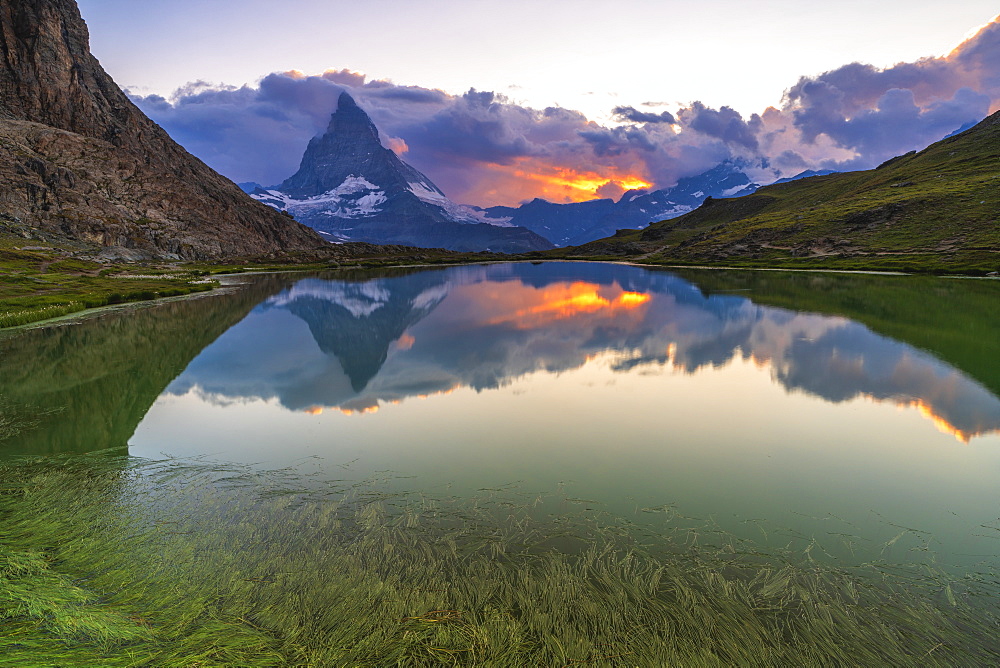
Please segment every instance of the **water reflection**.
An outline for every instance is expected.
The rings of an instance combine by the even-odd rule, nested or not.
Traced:
[[[257,303],[287,285],[281,278],[268,277],[245,289],[217,293],[155,305],[127,306],[104,312],[102,316],[23,331],[8,331],[0,340],[0,455],[39,455],[125,448],[140,421],[160,394],[207,345],[246,316]]]
[[[852,320],[758,305],[742,295],[706,295],[692,283],[672,274],[616,265],[574,264],[512,264],[465,267],[353,280],[304,279],[268,298],[197,357],[167,389],[172,395],[197,394],[219,405],[253,399],[276,400],[290,411],[368,413],[404,400],[469,387],[479,391],[506,386],[521,377],[541,371],[556,373],[582,367],[594,357],[613,355],[612,369],[621,373],[663,368],[687,374],[744,360],[768,369],[772,379],[791,393],[803,393],[837,403],[861,397],[918,411],[960,441],[1000,430],[1000,399],[964,373],[909,345],[879,335]]]

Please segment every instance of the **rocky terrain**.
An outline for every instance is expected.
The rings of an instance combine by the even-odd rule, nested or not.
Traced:
[[[89,32],[74,0],[18,0],[0,4],[0,233],[84,247],[104,247],[99,255],[111,259],[173,258],[178,259],[214,259],[272,254],[287,251],[315,251],[325,244],[312,230],[246,196],[238,187],[189,154],[132,104],[89,51]]]

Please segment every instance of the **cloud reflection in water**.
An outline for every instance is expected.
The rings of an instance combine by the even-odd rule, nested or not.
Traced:
[[[613,355],[612,369],[620,373],[661,368],[689,374],[708,368],[722,368],[738,358],[768,369],[772,379],[790,392],[802,392],[836,403],[861,397],[917,410],[961,441],[1000,430],[1000,399],[960,371],[909,345],[877,335],[864,326],[844,318],[802,313],[758,305],[743,296],[703,294],[696,286],[672,274],[616,265],[555,263],[542,265],[514,264],[462,267],[359,281],[304,280],[268,300],[202,352],[168,390],[175,395],[195,391],[215,402],[261,399],[276,400],[290,410],[317,413],[327,408],[347,413],[364,413],[414,397],[440,394],[465,386],[480,391],[505,386],[528,374],[576,369],[598,356]]]

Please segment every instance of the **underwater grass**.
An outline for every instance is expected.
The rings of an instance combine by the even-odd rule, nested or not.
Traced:
[[[292,471],[264,472],[197,462],[154,462],[84,456],[8,463],[0,466],[0,666],[67,665],[134,666],[584,666],[988,665],[997,663],[997,579],[992,573],[956,579],[926,566],[907,567],[875,562],[859,568],[836,567],[784,552],[766,552],[719,532],[704,533],[667,515],[662,526],[641,525],[598,512],[543,514],[537,501],[507,490],[485,491],[475,498],[383,493],[378,483],[320,483]]]

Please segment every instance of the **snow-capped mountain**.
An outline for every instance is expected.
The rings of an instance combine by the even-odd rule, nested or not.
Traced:
[[[783,178],[776,181],[771,185],[785,183],[815,176],[823,176],[838,173],[836,170],[829,170],[825,169],[823,170],[807,170],[799,173],[791,177]]]
[[[426,176],[398,158],[394,152],[382,146],[377,129],[369,117],[346,92],[341,94],[326,133],[310,141],[297,172],[278,186],[260,187],[255,184],[241,184],[245,189],[252,185],[251,196],[264,203],[289,213],[334,241],[345,240],[444,248],[463,251],[491,250],[501,252],[519,252],[552,248],[552,244],[536,233],[512,223],[503,216],[487,216],[483,211],[454,203]]]
[[[493,207],[483,210],[489,216],[498,218],[509,224],[523,226],[545,237],[558,246],[577,245],[613,235],[617,230],[627,228],[640,229],[650,223],[677,217],[698,207],[707,197],[720,198],[737,197],[755,192],[760,187],[745,172],[749,165],[740,161],[726,161],[699,175],[680,179],[674,187],[652,191],[638,190],[626,192],[618,202],[608,199],[566,204],[557,204],[537,199],[517,207]]]

